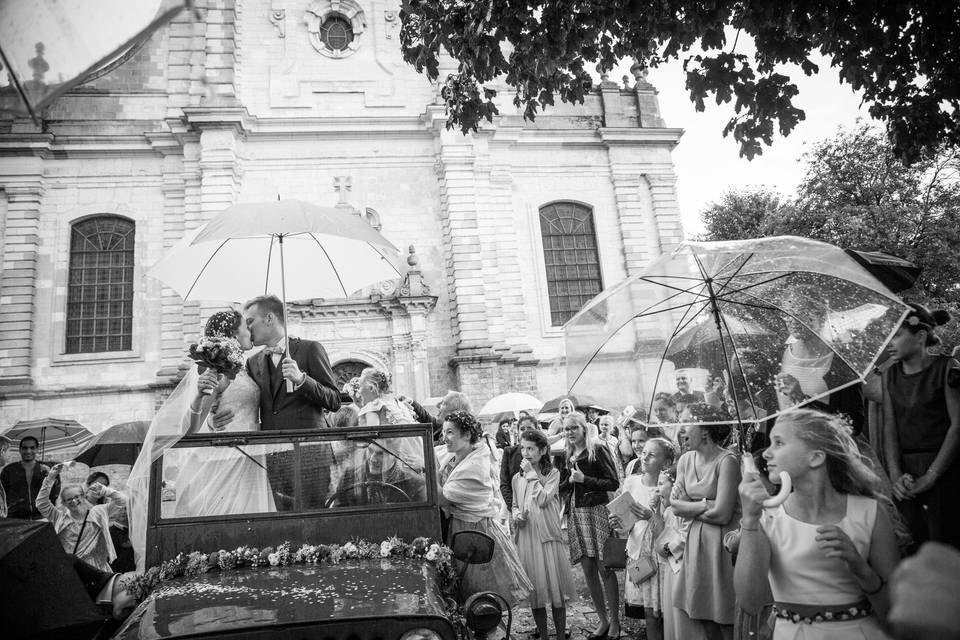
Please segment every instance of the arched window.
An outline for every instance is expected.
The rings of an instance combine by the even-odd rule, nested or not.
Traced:
[[[594,224],[591,210],[585,206],[569,202],[557,202],[542,207],[539,212],[552,325],[557,326],[562,325],[580,310],[583,305],[602,290],[602,283]]]
[[[66,322],[66,353],[90,353],[132,350],[134,238],[135,226],[131,220],[115,216],[98,216],[81,220],[72,226],[71,239]]]

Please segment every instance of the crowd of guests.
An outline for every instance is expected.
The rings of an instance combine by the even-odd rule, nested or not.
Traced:
[[[678,393],[657,395],[648,416],[629,406],[618,415],[562,401],[556,418],[543,425],[532,414],[499,423],[489,435],[471,412],[469,399],[459,391],[446,394],[435,417],[414,401],[394,394],[387,373],[370,368],[343,387],[341,408],[331,415],[331,427],[430,423],[437,441],[438,493],[448,542],[459,531],[482,531],[495,541],[492,560],[465,568],[462,594],[494,589],[512,605],[531,607],[539,638],[548,639],[551,619],[558,639],[566,636],[566,607],[577,598],[572,571],[579,564],[597,619],[587,640],[621,637],[621,615],[645,619],[646,638],[881,638],[893,628],[905,638],[956,636],[960,626],[955,606],[923,611],[931,587],[957,593],[960,540],[955,501],[960,492],[960,366],[953,358],[936,353],[936,327],[947,318],[916,305],[892,340],[890,361],[867,386],[817,404],[816,409],[793,409],[743,435],[730,419],[732,397],[713,382],[705,392],[691,390],[689,377],[677,376]],[[37,441],[28,437],[19,442],[20,458],[0,470],[0,516],[50,521],[65,551],[74,556],[109,601],[118,567],[116,532],[124,529],[125,498],[103,474],[93,474],[84,485],[58,483],[62,466],[48,468],[36,459]],[[779,376],[771,396],[815,395],[831,365],[796,341],[789,373]],[[781,505],[766,505],[782,472],[789,473],[794,489]],[[403,482],[398,470],[371,456],[362,471]],[[819,379],[800,369],[798,362],[818,358]],[[752,456],[761,473],[742,473],[741,455]]]
[[[486,441],[469,413],[450,414],[443,427],[444,439],[453,455],[441,472],[441,480],[456,477],[448,467],[467,462],[472,480],[469,492],[441,485],[445,510],[453,516],[469,501],[474,525],[495,534],[497,489],[509,515],[510,538],[486,576],[474,585],[512,594],[515,602],[526,581],[538,635],[546,639],[549,605],[558,639],[566,632],[565,607],[575,596],[570,579],[572,567],[580,565],[597,618],[588,640],[621,636],[621,615],[644,618],[647,638],[809,638],[958,637],[960,630],[954,607],[928,614],[904,584],[931,594],[932,585],[960,587],[960,551],[955,508],[960,437],[960,367],[952,357],[935,353],[935,328],[947,318],[916,305],[892,339],[889,361],[865,389],[858,387],[815,404],[813,409],[793,409],[750,430],[745,448],[763,472],[743,474],[737,432],[728,407],[688,388],[656,398],[650,415],[641,416],[631,407],[620,415],[587,415],[569,402],[561,403],[558,418],[544,425],[531,415],[501,422]],[[796,363],[814,356],[797,346],[792,373],[778,377],[772,395],[818,394]],[[794,488],[783,504],[765,508],[781,472],[788,472]],[[611,503],[622,493],[631,494],[630,517],[614,514]],[[917,571],[936,567],[928,585],[917,578]],[[499,447],[499,484],[495,487],[491,478]],[[523,577],[511,572],[515,556],[523,567]],[[828,376],[831,363],[822,361],[817,366]],[[938,567],[930,558],[937,553],[944,561]],[[563,452],[551,446],[563,439]]]

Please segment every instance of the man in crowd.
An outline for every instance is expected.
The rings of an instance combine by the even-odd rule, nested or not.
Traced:
[[[678,369],[675,374],[675,380],[678,391],[672,396],[678,407],[678,411],[682,411],[682,408],[690,404],[704,402],[704,393],[700,391],[691,391],[691,378],[689,372],[684,369]]]
[[[471,405],[466,395],[460,392],[450,390],[438,404],[438,415],[435,419],[428,411],[417,402],[411,399],[402,399],[410,405],[418,422],[424,424],[430,424],[433,428],[435,442],[441,440],[444,420],[446,416],[455,411],[464,411],[471,412]]]
[[[7,464],[0,473],[0,482],[7,502],[7,517],[31,520],[39,520],[43,517],[35,503],[44,477],[51,471],[37,460],[39,445],[37,438],[30,436],[24,436],[19,444],[20,461]],[[56,484],[51,491],[51,496],[60,490]]]

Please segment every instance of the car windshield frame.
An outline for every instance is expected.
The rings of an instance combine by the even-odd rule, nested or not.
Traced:
[[[147,554],[148,564],[166,559],[165,555],[184,549],[230,548],[245,544],[274,545],[284,541],[316,544],[337,541],[344,542],[354,536],[379,541],[395,535],[406,537],[426,536],[439,539],[438,474],[430,425],[412,424],[306,430],[202,433],[185,436],[171,447],[172,451],[230,446],[242,449],[262,445],[291,445],[293,451],[291,472],[295,480],[295,505],[294,509],[223,515],[192,515],[171,517],[162,515],[161,486],[165,458],[162,454],[152,465],[148,506]],[[423,452],[424,499],[411,502],[378,503],[324,507],[310,507],[304,504],[301,485],[303,447],[312,443],[356,442],[407,437],[419,443]]]

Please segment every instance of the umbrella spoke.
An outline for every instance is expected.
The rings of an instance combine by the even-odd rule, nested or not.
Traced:
[[[349,295],[337,269],[334,263],[330,257],[326,249],[320,241],[312,234],[307,234],[311,237],[323,253],[330,265],[331,269],[336,276],[345,298],[350,296]]]
[[[185,301],[190,295],[197,283],[199,281],[208,265],[212,262],[221,249],[225,247],[228,241],[224,240],[211,254],[204,265],[199,271],[193,282],[183,297]]]
[[[379,255],[381,259],[389,265],[397,274],[397,276],[402,278],[403,276],[396,267],[381,251],[371,244],[372,243],[367,242],[367,244],[373,251]]]

